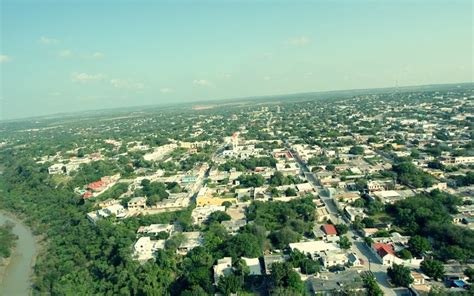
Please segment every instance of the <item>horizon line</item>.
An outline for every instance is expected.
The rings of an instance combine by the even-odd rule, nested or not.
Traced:
[[[292,93],[274,94],[240,97],[230,97],[224,98],[206,99],[194,101],[172,102],[165,102],[152,104],[134,105],[120,107],[116,107],[93,109],[89,109],[81,111],[71,112],[59,112],[46,114],[35,116],[15,117],[7,119],[0,119],[0,123],[28,121],[38,119],[45,119],[47,117],[57,117],[58,119],[90,112],[104,112],[116,110],[131,109],[138,109],[148,107],[168,106],[169,107],[183,105],[190,105],[203,104],[216,103],[224,101],[231,101],[256,99],[260,100],[267,99],[274,99],[285,96],[293,96],[315,94],[324,94],[340,92],[359,91],[389,90],[392,89],[402,89],[422,87],[447,86],[465,85],[474,84],[474,80],[469,82],[441,83],[421,84],[397,86],[389,86],[365,88],[339,89],[320,91],[305,91]]]

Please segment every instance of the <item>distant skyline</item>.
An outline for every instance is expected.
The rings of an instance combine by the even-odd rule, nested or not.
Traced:
[[[93,0],[49,1],[2,0],[0,4],[1,27],[0,54],[0,120],[86,110],[279,94],[428,84],[472,82],[474,74],[473,59],[473,6],[471,1],[241,1],[149,1]]]

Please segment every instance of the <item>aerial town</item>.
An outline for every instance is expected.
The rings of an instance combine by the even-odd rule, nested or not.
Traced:
[[[36,292],[52,289],[59,295],[75,290],[98,295],[105,284],[116,295],[125,295],[120,290],[135,291],[132,295],[194,295],[462,295],[474,291],[474,89],[470,85],[439,90],[397,90],[315,99],[305,96],[290,99],[182,107],[87,115],[81,118],[45,118],[34,121],[5,123],[0,130],[1,173],[8,183],[24,184],[21,192],[2,185],[3,191],[13,193],[1,201],[2,206],[26,213],[32,208],[37,212],[29,218],[31,223],[44,224],[49,216],[63,217],[55,226],[63,231],[65,237],[53,237],[56,242],[48,253],[38,258]],[[45,269],[57,270],[59,281],[42,274]],[[86,283],[102,278],[101,287]],[[15,198],[20,194],[29,197],[22,202]]]

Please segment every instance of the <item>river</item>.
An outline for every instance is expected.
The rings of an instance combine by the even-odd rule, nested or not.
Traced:
[[[1,278],[0,287],[0,296],[16,296],[31,295],[31,284],[32,264],[37,250],[37,246],[35,238],[30,229],[17,219],[0,212],[0,225],[7,221],[11,221],[15,224],[13,231],[18,237],[17,244],[10,262],[5,271],[3,281]]]

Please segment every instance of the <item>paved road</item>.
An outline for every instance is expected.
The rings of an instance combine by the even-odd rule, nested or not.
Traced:
[[[366,271],[370,270],[374,275],[379,285],[383,291],[384,295],[393,296],[397,295],[388,282],[388,277],[386,272],[387,266],[382,265],[362,239],[355,233],[351,230],[349,230],[347,235],[352,243],[351,251],[364,261],[361,269]],[[330,215],[330,219],[335,223],[341,223],[350,226],[350,224],[341,217],[337,208],[332,198],[320,195],[321,199],[325,205]],[[293,154],[300,168],[301,172],[313,186],[317,192],[321,191],[322,187],[318,185],[317,181],[313,174],[309,170],[305,163],[295,154]],[[286,143],[287,148],[290,148],[287,142]],[[358,239],[354,239],[355,236]]]

